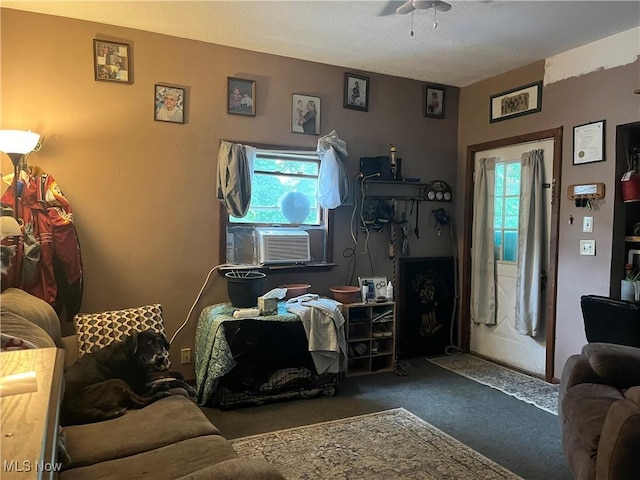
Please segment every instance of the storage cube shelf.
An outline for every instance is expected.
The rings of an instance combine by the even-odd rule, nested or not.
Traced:
[[[348,348],[348,357],[347,376],[353,376],[393,370],[395,355],[395,342],[396,306],[394,302],[384,302],[382,303],[363,303],[343,304],[342,311],[346,321],[346,333]]]

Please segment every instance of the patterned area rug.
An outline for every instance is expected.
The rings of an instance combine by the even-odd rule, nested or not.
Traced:
[[[276,466],[288,480],[327,480],[331,479],[356,480],[491,480],[506,479],[515,480],[521,478],[402,408],[241,438],[232,441],[233,447],[242,456],[263,459]]]
[[[536,406],[541,409],[557,415],[558,385],[548,383],[544,381],[481,359],[469,354],[463,354],[443,357],[428,358],[427,361],[480,383],[496,389],[504,393]]]

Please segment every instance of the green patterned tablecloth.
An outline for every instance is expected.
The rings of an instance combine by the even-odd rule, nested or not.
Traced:
[[[239,322],[246,318],[237,319],[233,317],[233,312],[237,309],[229,303],[223,303],[210,306],[205,308],[200,315],[196,330],[195,345],[195,370],[197,386],[196,402],[202,406],[206,404],[212,399],[218,385],[218,380],[236,366],[231,350],[226,338],[223,326],[225,322]],[[255,320],[283,322],[289,322],[300,321],[297,316],[286,311],[284,301],[278,301],[278,315],[264,316],[249,317]]]

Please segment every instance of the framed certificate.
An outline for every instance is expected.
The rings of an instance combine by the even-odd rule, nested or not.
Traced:
[[[602,120],[574,127],[573,132],[573,164],[576,165],[604,161],[605,159],[605,146],[604,142],[605,134],[605,120]]]

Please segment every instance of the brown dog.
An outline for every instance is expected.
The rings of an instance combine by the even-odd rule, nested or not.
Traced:
[[[65,392],[61,408],[61,426],[97,422],[121,416],[129,409],[141,408],[169,395],[168,388],[182,387],[192,396],[195,392],[194,388],[187,384],[179,373],[175,372],[166,375],[174,379],[147,385],[154,373],[168,371],[170,365],[168,352],[169,344],[165,336],[149,329],[139,333],[135,332],[121,341],[113,343],[96,352],[84,355],[65,373]]]

